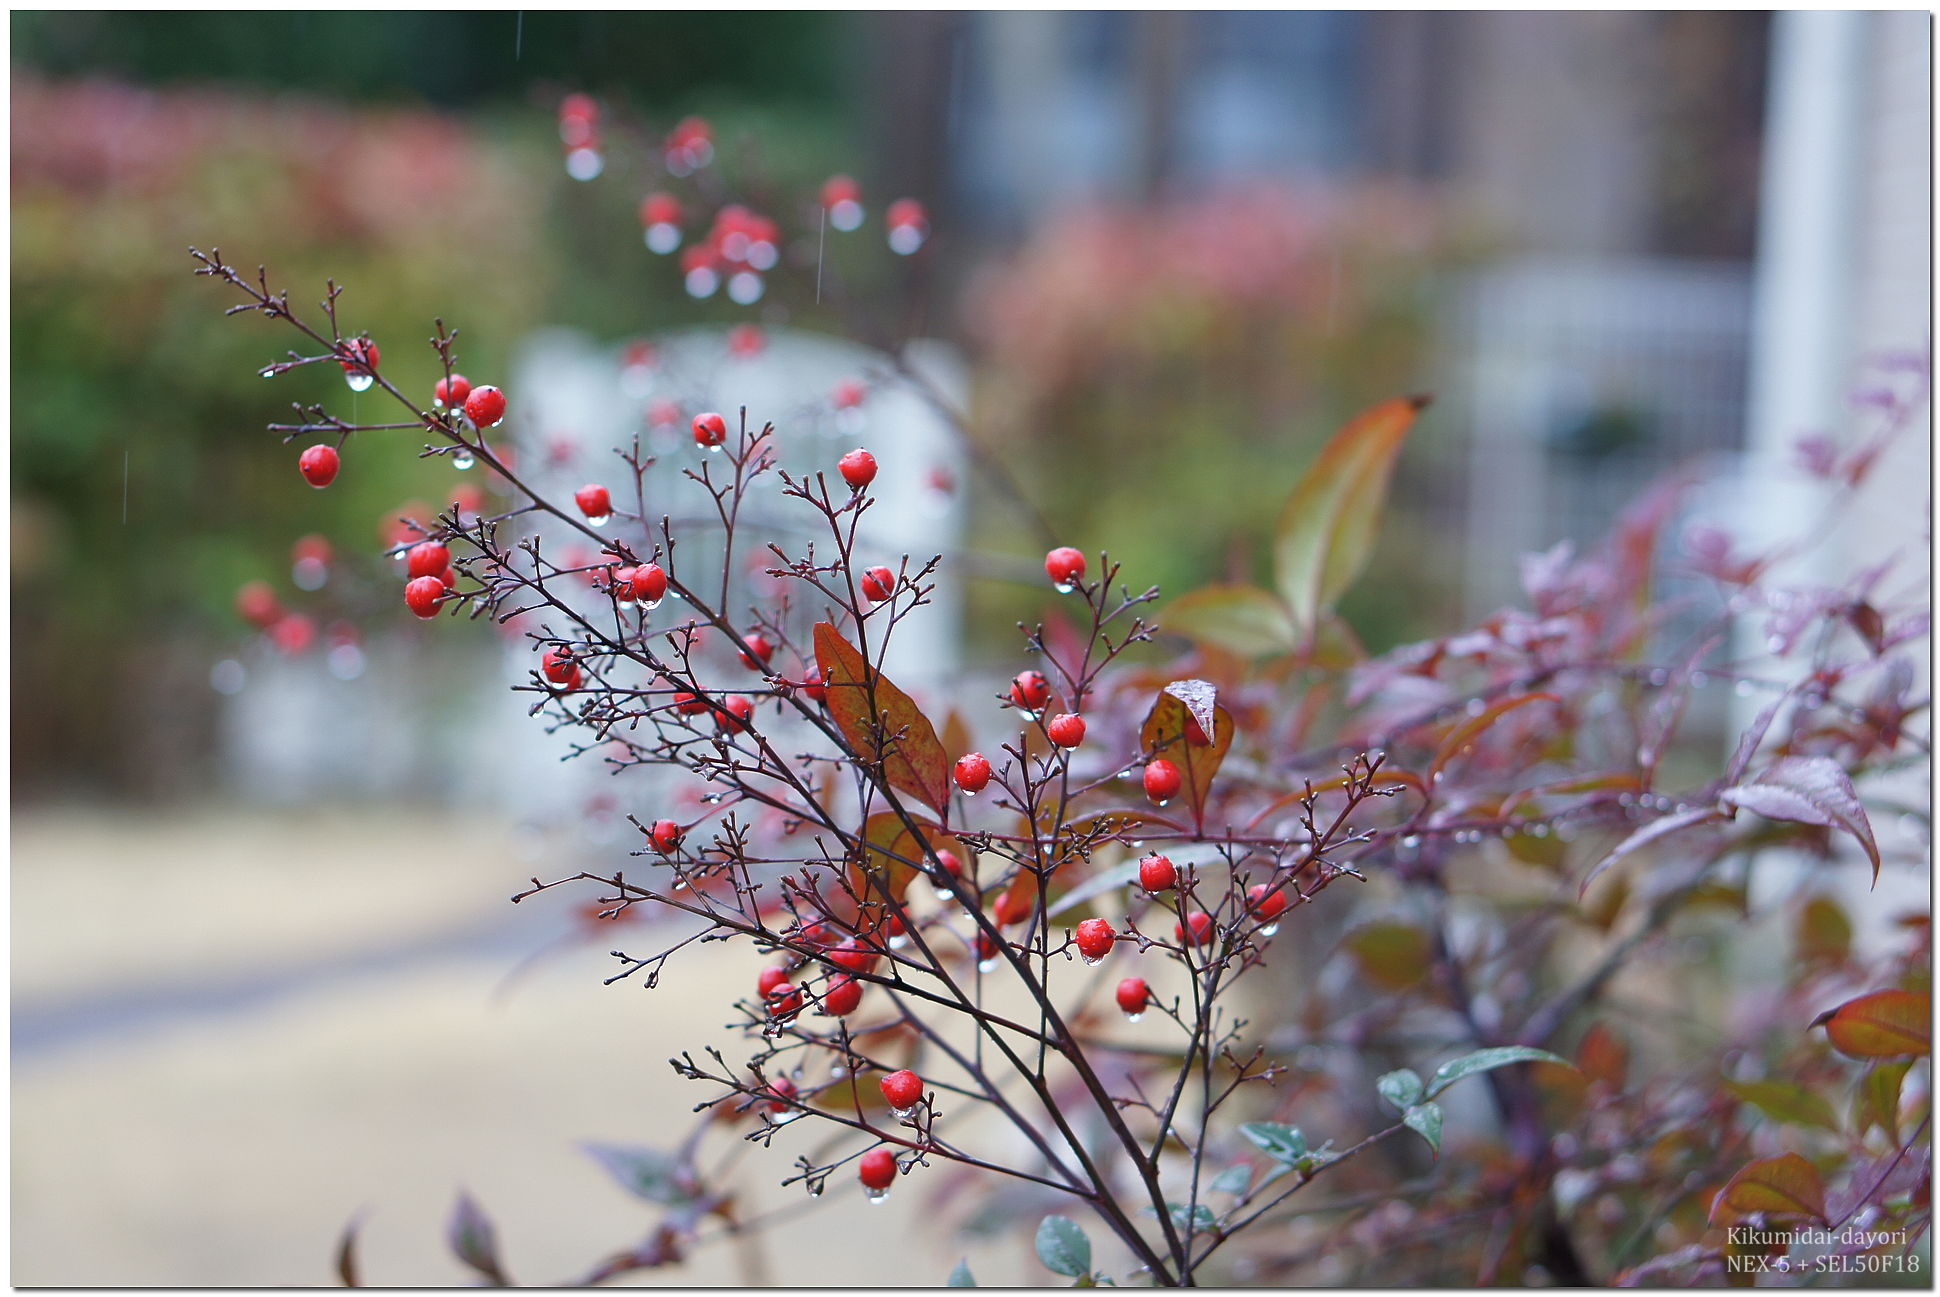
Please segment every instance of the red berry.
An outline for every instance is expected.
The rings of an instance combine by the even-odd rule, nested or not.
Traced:
[[[463,406],[472,391],[470,381],[461,374],[454,373],[447,379],[439,379],[434,388],[434,403],[440,407]]]
[[[278,621],[284,615],[280,602],[268,583],[259,580],[249,582],[239,588],[236,597],[236,608],[239,615],[246,621],[260,628],[266,628]]]
[[[988,933],[980,930],[975,940],[975,954],[979,965],[993,962],[1000,955],[1000,946],[997,940]]]
[[[1185,720],[1183,730],[1187,742],[1193,746],[1209,746],[1212,741],[1195,717],[1188,715]]]
[[[862,593],[874,602],[884,602],[892,597],[896,582],[896,573],[888,566],[876,566],[865,571],[859,583]]]
[[[853,1012],[859,1007],[863,992],[863,985],[853,978],[846,976],[838,976],[830,980],[823,994],[822,1007],[826,1013],[836,1016],[843,1016]]]
[[[1173,861],[1161,854],[1154,854],[1142,858],[1139,863],[1139,876],[1140,886],[1149,893],[1155,894],[1172,889],[1176,885],[1177,873]]]
[[[819,667],[811,667],[806,674],[802,686],[802,693],[812,701],[819,704],[826,702],[827,690]]]
[[[777,1097],[768,1102],[767,1107],[770,1112],[778,1114],[788,1111],[791,1105],[789,1101],[795,1099],[798,1093],[797,1087],[787,1077],[779,1077],[769,1085],[768,1091]]]
[[[744,732],[754,710],[754,703],[745,696],[734,695],[724,700],[723,709],[716,714],[717,726],[722,732],[733,733]]]
[[[1116,933],[1110,923],[1101,917],[1081,921],[1076,928],[1075,941],[1081,955],[1089,962],[1096,962],[1111,952],[1116,939]]]
[[[1075,748],[1083,742],[1086,731],[1086,724],[1081,715],[1068,713],[1054,716],[1047,726],[1047,733],[1052,743],[1067,749]]]
[[[310,446],[302,452],[299,459],[299,471],[312,487],[320,489],[329,486],[338,475],[341,461],[339,453],[334,447],[322,444]]]
[[[349,358],[340,360],[340,365],[346,374],[375,373],[380,360],[380,351],[375,343],[366,338],[352,338],[343,344]]]
[[[550,681],[557,684],[564,684],[571,680],[577,669],[573,657],[564,649],[556,646],[547,649],[542,660],[542,674]]]
[[[844,174],[837,174],[829,178],[824,184],[821,194],[822,202],[825,207],[833,207],[841,203],[858,201],[860,196],[860,188],[855,180]]]
[[[869,486],[877,474],[878,466],[875,457],[865,449],[858,448],[842,456],[838,463],[839,471],[852,488],[859,491]]]
[[[1154,803],[1162,806],[1178,793],[1182,785],[1182,776],[1177,766],[1169,760],[1158,757],[1146,765],[1143,775],[1144,788],[1149,799]]]
[[[938,868],[945,874],[955,877],[960,877],[964,871],[960,860],[954,852],[946,848],[938,848],[935,853]]]
[[[783,1020],[793,1017],[803,1006],[803,995],[799,988],[788,982],[782,982],[777,984],[764,995],[765,1006],[770,1017]]]
[[[447,593],[447,587],[439,577],[426,576],[410,580],[405,587],[405,600],[411,611],[421,618],[430,618],[436,616],[440,603]]]
[[[1144,1013],[1149,1003],[1149,988],[1144,979],[1137,977],[1123,979],[1116,989],[1116,1001],[1122,1011],[1131,1016],[1136,1016]]]
[[[501,390],[492,386],[483,386],[472,389],[462,404],[466,418],[479,428],[487,428],[495,426],[502,421],[506,411],[507,401]]]
[[[855,409],[862,405],[866,397],[867,390],[861,382],[850,378],[838,384],[831,395],[832,403],[837,410]]]
[[[1175,939],[1182,944],[1200,945],[1207,941],[1212,934],[1213,922],[1210,916],[1202,911],[1193,911],[1187,916],[1185,925],[1175,924]],[[1190,940],[1188,944],[1187,930],[1189,926],[1190,932]]]
[[[448,591],[455,591],[456,585],[456,577],[454,572],[450,567],[446,567],[443,571],[437,574]]]
[[[574,497],[576,504],[587,518],[603,520],[611,516],[612,509],[609,491],[603,485],[589,484],[576,491]]]
[[[450,554],[447,546],[438,542],[425,541],[414,546],[407,552],[407,573],[410,578],[426,576],[441,576],[450,566]]]
[[[879,1193],[887,1190],[894,1182],[898,1173],[895,1155],[886,1148],[876,1148],[863,1155],[858,1164],[859,1178],[867,1189]]]
[[[653,825],[650,832],[650,839],[657,850],[663,854],[672,854],[679,846],[685,834],[678,823],[671,819],[659,819]]]
[[[1011,701],[1022,710],[1036,711],[1044,707],[1050,696],[1050,686],[1043,673],[1033,670],[1027,670],[1014,677],[1010,692]]]
[[[980,753],[971,753],[959,759],[954,768],[954,778],[957,785],[965,794],[976,795],[987,785],[992,775],[992,768],[988,759]]]
[[[787,982],[789,974],[786,968],[779,966],[766,966],[759,972],[757,982],[757,991],[764,1001],[778,987]]]
[[[765,345],[765,336],[759,327],[751,324],[741,324],[731,329],[728,338],[728,349],[731,355],[744,358],[755,356],[761,352]]]
[[[887,209],[885,216],[886,222],[890,227],[909,226],[923,226],[926,222],[925,210],[918,200],[905,198],[893,201]]]
[[[1266,884],[1256,884],[1248,889],[1247,896],[1250,912],[1263,921],[1271,921],[1283,912],[1287,906],[1287,898],[1283,890],[1277,889],[1269,891]]]
[[[887,1075],[880,1080],[881,1092],[892,1109],[900,1111],[915,1108],[923,1099],[925,1090],[924,1081],[914,1072],[905,1068]]]
[[[696,715],[709,710],[709,704],[704,698],[692,692],[678,691],[674,696],[674,706],[680,715]]]
[[[1059,590],[1067,591],[1083,578],[1086,572],[1086,560],[1083,552],[1071,547],[1060,547],[1050,550],[1046,557],[1045,568],[1048,576]]]
[[[648,563],[623,570],[620,574],[625,594],[634,600],[655,605],[664,598],[668,587],[668,578],[666,573],[658,564]]]
[[[775,645],[761,632],[753,632],[743,637],[748,650],[740,653],[741,660],[749,669],[764,670],[775,651]]]
[[[999,926],[1007,926],[1027,919],[1035,910],[1035,901],[1018,893],[1006,891],[999,895],[992,908],[992,918]]]
[[[640,219],[643,226],[679,224],[682,216],[682,207],[677,197],[663,192],[655,192],[647,195],[642,201],[640,207]]]
[[[847,939],[830,949],[825,957],[831,964],[852,972],[868,972],[874,967],[880,955],[868,946],[854,939]]]
[[[714,412],[698,414],[692,421],[692,433],[697,444],[706,447],[719,446],[725,442],[727,434],[727,422],[722,414]]]

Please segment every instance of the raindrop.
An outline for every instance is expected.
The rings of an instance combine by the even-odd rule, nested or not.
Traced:
[[[910,936],[900,933],[889,937],[887,945],[892,950],[900,950],[906,948],[910,943]]]
[[[1668,683],[1669,677],[1668,671],[1660,668],[1651,670],[1646,677],[1646,683],[1652,687],[1662,687]]]
[[[1412,851],[1418,849],[1421,844],[1421,838],[1417,835],[1408,835],[1401,839],[1401,846],[1405,849]]]
[[[210,673],[210,686],[221,694],[232,696],[240,692],[246,684],[247,672],[241,663],[233,659],[225,659],[215,664]]]
[[[1528,831],[1533,836],[1539,838],[1545,837],[1549,835],[1550,829],[1548,825],[1543,823],[1538,822],[1530,826]]]
[[[1085,966],[1095,966],[1101,962],[1103,956],[1094,956],[1087,954],[1081,953],[1080,957]]]
[[[772,1123],[776,1125],[782,1125],[793,1121],[805,1114],[800,1109],[791,1108],[771,1116]],[[819,1187],[810,1191],[818,1196],[821,1191]]]
[[[921,248],[925,240],[925,233],[920,227],[911,225],[898,225],[890,230],[888,236],[889,246],[894,253],[905,256],[911,255]]]
[[[346,372],[345,377],[346,385],[351,391],[360,393],[370,389],[375,381],[374,376],[366,372]]]
[[[1766,640],[1767,651],[1774,654],[1781,654],[1785,646],[1785,641],[1781,636],[1773,635]]]
[[[1709,685],[1710,679],[1707,673],[1700,671],[1694,671],[1690,677],[1690,684],[1692,688],[1704,688]]]
[[[774,244],[766,240],[757,240],[748,247],[747,263],[756,271],[763,272],[773,269],[778,262],[778,250]]]
[[[455,468],[461,471],[472,469],[475,463],[475,457],[470,449],[462,449],[452,453],[451,462]]]
[[[358,645],[346,643],[334,646],[327,655],[327,667],[334,678],[344,681],[356,680],[364,673],[366,666],[366,656]]]
[[[844,199],[832,205],[829,209],[829,218],[831,226],[840,232],[851,232],[860,227],[864,219],[864,209],[860,203],[852,199]]]
[[[1751,696],[1754,692],[1754,686],[1750,681],[1741,679],[1734,686],[1735,695],[1742,698]]]
[[[586,520],[589,526],[596,528],[600,528],[606,526],[611,520],[611,514],[589,515]]]
[[[601,174],[604,165],[602,155],[595,149],[582,147],[573,149],[567,155],[565,164],[567,173],[573,179],[584,182],[592,180]]]
[[[661,222],[649,225],[645,230],[643,235],[646,246],[654,253],[662,255],[670,254],[680,246],[683,237],[678,226],[670,223]]]
[[[663,601],[664,597],[660,599],[646,600],[638,601],[644,611],[650,612],[658,608]]]
[[[319,589],[326,583],[328,576],[328,565],[321,559],[311,556],[307,556],[296,561],[292,571],[292,580],[297,587],[305,591],[314,591]]]
[[[1262,926],[1259,930],[1260,937],[1265,938],[1270,938],[1276,935],[1280,926],[1276,921]]]
[[[1155,807],[1162,809],[1168,805],[1172,799],[1170,798],[1159,798],[1154,803]]]
[[[1077,588],[1075,582],[1055,582],[1054,587],[1055,591],[1061,594],[1068,594]]]
[[[979,961],[977,966],[980,972],[987,973],[993,971],[998,967],[999,959],[994,955]]]
[[[813,1183],[808,1186],[808,1191],[811,1197],[821,1197],[824,1191],[824,1186],[821,1182]]]
[[[751,271],[740,271],[731,276],[727,286],[729,297],[739,305],[751,305],[762,297],[765,287],[763,277]]]
[[[1143,1012],[1125,1015],[1127,1023],[1137,1023],[1145,1016]]]
[[[865,1194],[868,1201],[872,1204],[880,1204],[888,1197],[888,1188],[865,1187]]]
[[[697,299],[705,299],[711,297],[719,287],[719,276],[713,269],[703,266],[689,271],[685,278],[685,289],[690,296]]]
[[[896,1107],[892,1106],[891,1111],[892,1115],[899,1120],[906,1120],[916,1111],[916,1104],[904,1107]]]
[[[1471,716],[1479,716],[1486,709],[1486,705],[1482,699],[1477,698],[1469,701],[1466,707],[1467,714]]]

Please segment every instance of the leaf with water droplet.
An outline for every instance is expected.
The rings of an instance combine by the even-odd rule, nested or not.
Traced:
[[[909,696],[872,667],[832,624],[823,622],[814,627],[816,659],[826,684],[828,709],[852,752],[870,767],[880,761],[881,777],[890,787],[913,795],[940,813],[948,805],[951,762],[931,722]]]
[[[1573,1068],[1567,1060],[1545,1050],[1518,1045],[1480,1049],[1445,1063],[1438,1068],[1430,1079],[1424,1091],[1426,1097],[1434,1098],[1460,1079],[1518,1062],[1545,1062]]]
[[[1422,1097],[1423,1088],[1421,1078],[1412,1069],[1401,1069],[1384,1074],[1377,1079],[1377,1092],[1398,1110],[1404,1111],[1419,1102]]]
[[[1035,1248],[1040,1261],[1055,1273],[1074,1278],[1087,1275],[1091,1267],[1092,1248],[1085,1233],[1073,1220],[1060,1215],[1044,1217],[1036,1233]]]
[[[1443,1113],[1438,1104],[1429,1101],[1409,1109],[1403,1116],[1404,1124],[1423,1138],[1438,1157],[1442,1135]]]

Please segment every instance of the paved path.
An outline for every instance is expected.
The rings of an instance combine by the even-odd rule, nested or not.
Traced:
[[[467,1187],[495,1218],[508,1267],[520,1282],[558,1282],[644,1235],[658,1211],[623,1194],[575,1145],[586,1139],[664,1144],[686,1129],[697,1088],[672,1076],[665,1059],[677,1047],[727,1041],[725,1001],[749,976],[748,951],[712,945],[693,949],[656,992],[600,985],[613,941],[572,940],[575,905],[545,898],[513,908],[505,900],[532,873],[573,872],[581,863],[571,844],[522,837],[497,824],[360,808],[296,813],[22,813],[13,819],[13,1283],[20,1285],[299,1285],[331,1282],[330,1251],[344,1222],[361,1213],[365,1278],[383,1284],[453,1284],[466,1278],[440,1241],[455,1190]],[[902,1190],[873,1208],[847,1185],[771,1233],[761,1249],[711,1247],[682,1269],[643,1277],[661,1283],[935,1284],[967,1250],[987,1283],[1038,1278],[1019,1237],[965,1243],[931,1237],[924,1194]],[[771,1154],[752,1153],[739,1178],[752,1211],[791,1205],[801,1192],[775,1186],[793,1155],[785,1134]],[[506,987],[507,974],[540,949],[551,950]]]

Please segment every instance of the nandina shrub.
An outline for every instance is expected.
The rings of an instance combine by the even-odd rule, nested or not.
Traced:
[[[1682,495],[1670,487],[1641,500],[1604,545],[1524,560],[1525,604],[1448,635],[1369,656],[1333,608],[1369,562],[1391,471],[1426,401],[1392,398],[1348,423],[1293,488],[1270,555],[1275,587],[1211,586],[1171,602],[1102,555],[1060,545],[1043,560],[1048,618],[1023,628],[1014,680],[927,712],[882,669],[899,632],[938,598],[938,558],[873,553],[860,538],[887,445],[803,472],[780,466],[784,428],[741,409],[694,416],[691,449],[662,463],[632,444],[569,499],[534,489],[509,450],[520,394],[459,370],[455,333],[436,328],[437,392],[394,385],[375,341],[341,323],[333,284],[318,318],[211,252],[197,269],[303,340],[272,372],[325,364],[393,402],[395,418],[359,424],[313,407],[278,432],[360,456],[407,432],[490,473],[498,492],[409,525],[396,539],[409,613],[525,627],[532,716],[622,778],[658,770],[705,791],[694,814],[655,794],[626,805],[635,843],[606,867],[533,880],[512,899],[571,888],[609,917],[653,916],[610,980],[657,987],[695,943],[727,942],[745,951],[746,984],[721,994],[741,1045],[672,1051],[672,1068],[695,1084],[699,1127],[669,1147],[596,1150],[622,1185],[663,1211],[648,1236],[577,1277],[584,1283],[678,1262],[733,1205],[726,1153],[752,1140],[768,1173],[809,1193],[916,1194],[952,1175],[1030,1206],[1041,1263],[1076,1282],[1738,1282],[1784,1264],[1832,1277],[1913,1268],[1930,1215],[1929,914],[1910,899],[1896,935],[1865,937],[1867,883],[1924,868],[1930,812],[1918,802],[1930,753],[1914,656],[1928,635],[1923,574],[1886,564],[1834,588],[1788,586],[1781,551],[1750,552],[1705,525],[1670,539]],[[1836,510],[1927,400],[1923,364],[1882,367],[1877,431],[1850,453],[1806,447]],[[768,218],[737,208],[681,268],[692,292],[756,273],[749,249],[782,242]],[[452,1222],[455,1252],[490,1282],[508,1282],[485,1214],[465,1198]],[[1685,735],[1697,699],[1720,688],[1745,709],[1727,751]],[[708,493],[715,516],[683,528],[655,506],[683,478]],[[775,584],[752,608],[731,607],[729,576],[751,551]],[[1914,782],[1882,835],[1859,785],[1895,775]],[[744,502],[785,503],[808,529],[751,536]],[[666,150],[674,174],[706,168],[709,137],[685,123]],[[662,199],[646,221],[650,246],[671,254],[684,217]],[[900,247],[920,246],[928,219],[903,207]],[[1657,593],[1667,571],[1697,592],[1672,605]]]

